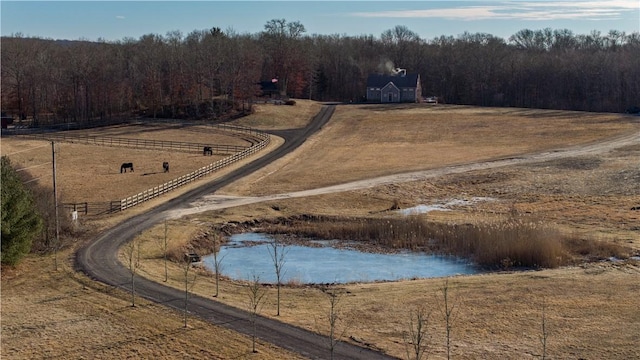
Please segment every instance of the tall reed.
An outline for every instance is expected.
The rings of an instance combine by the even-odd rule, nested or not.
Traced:
[[[515,216],[502,220],[459,224],[431,222],[420,216],[408,216],[410,217],[381,219],[377,218],[306,217],[290,218],[285,222],[278,222],[267,227],[266,232],[295,234],[304,237],[360,241],[393,249],[403,249],[425,251],[430,253],[450,255],[469,259],[479,265],[490,268],[520,267],[551,268],[566,264],[570,259],[564,246],[563,235],[552,227],[540,222],[535,222]]]

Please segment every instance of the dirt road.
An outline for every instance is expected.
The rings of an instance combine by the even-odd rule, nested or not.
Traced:
[[[77,264],[85,273],[102,282],[128,290],[130,285],[130,272],[117,259],[118,248],[139,233],[168,218],[178,218],[184,215],[266,201],[364,189],[380,185],[421,180],[477,170],[483,170],[515,165],[546,161],[561,158],[603,153],[619,147],[640,143],[640,132],[598,143],[509,158],[440,168],[376,178],[309,190],[258,197],[237,197],[214,195],[215,191],[232,182],[288,153],[304,142],[307,137],[322,127],[331,118],[334,106],[325,106],[307,128],[277,133],[285,139],[285,144],[276,150],[217,181],[187,193],[145,213],[134,217],[105,232],[77,253]],[[328,354],[328,338],[267,318],[260,318],[258,322],[257,337],[310,358],[326,358]],[[194,296],[188,304],[191,313],[211,322],[247,334],[252,334],[247,313],[205,298]],[[180,291],[140,278],[136,282],[137,294],[146,298],[180,310],[184,307],[184,294]],[[333,354],[338,358],[362,359],[389,358],[383,354],[345,343],[340,343]]]
[[[312,134],[319,130],[331,117],[335,109],[335,105],[328,105],[323,107],[306,128],[278,132],[285,140],[285,144],[273,152],[240,168],[217,181],[206,184],[147,212],[128,219],[103,233],[77,252],[76,257],[76,266],[95,280],[130,291],[130,271],[118,261],[117,254],[120,247],[141,232],[166,219],[173,208],[186,208],[193,202],[289,153],[299,146]],[[263,340],[313,359],[329,358],[329,338],[271,319],[259,317],[256,323],[256,336]],[[193,294],[188,303],[189,313],[217,325],[226,327],[238,332],[250,335],[254,332],[247,312]],[[137,295],[178,310],[184,310],[184,292],[140,277],[135,283]],[[340,341],[334,349],[334,357],[340,359],[387,359],[391,357],[378,352],[346,343]]]
[[[601,154],[622,147],[640,143],[640,133],[638,132],[592,144],[572,147],[539,153],[488,161],[439,168],[415,172],[404,173],[357,181],[321,188],[257,197],[240,197],[220,195],[207,195],[183,208],[175,208],[167,212],[167,218],[179,218],[186,215],[208,211],[268,201],[312,196],[333,193],[366,189],[382,185],[395,184],[429,179],[478,170],[483,170],[548,161],[556,159]]]

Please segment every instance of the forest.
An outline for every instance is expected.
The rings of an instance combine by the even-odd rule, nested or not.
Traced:
[[[386,72],[398,67],[420,75],[423,96],[435,96],[445,103],[484,106],[516,107],[605,112],[636,112],[640,103],[640,32],[626,33],[612,30],[605,34],[595,31],[588,34],[576,34],[567,29],[521,30],[506,39],[483,33],[468,33],[424,39],[403,25],[386,30],[379,35],[308,35],[303,23],[281,19],[267,21],[261,33],[243,34],[214,27],[185,34],[175,31],[113,41],[58,40],[27,37],[17,34],[1,37],[1,104],[3,112],[37,125],[71,122],[88,122],[137,116],[220,120],[231,113],[250,111],[252,102],[261,95],[260,82],[275,84],[280,96],[325,101],[361,102],[366,94],[366,79],[369,74]]]

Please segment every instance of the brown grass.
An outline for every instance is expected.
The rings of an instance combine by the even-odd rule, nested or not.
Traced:
[[[282,192],[402,171],[408,171],[593,141],[638,129],[636,124],[619,115],[513,109],[481,109],[447,106],[424,108],[414,106],[366,107],[340,108],[332,122],[294,154],[226,189],[234,195]],[[365,190],[250,205],[172,221],[169,225],[171,248],[179,252],[213,223],[305,214],[351,217],[378,217],[393,206],[403,208],[453,198],[473,196],[493,197],[497,200],[426,215],[430,221],[464,223],[477,217],[490,222],[512,213],[527,214],[579,239],[596,238],[607,254],[607,243],[640,248],[637,225],[640,213],[628,209],[640,204],[637,183],[640,148],[634,146],[574,162],[562,162],[475,172],[426,181],[381,186]],[[452,331],[454,359],[532,359],[541,356],[540,331],[541,301],[546,302],[549,333],[547,354],[552,358],[592,358],[627,359],[640,357],[638,348],[640,272],[637,262],[596,262],[550,270],[455,277],[449,283],[459,312]],[[243,358],[250,349],[249,339],[192,319],[190,328],[182,332],[181,314],[147,302],[131,310],[129,295],[96,283],[70,270],[72,252],[64,253],[66,273],[52,273],[49,256],[32,256],[15,269],[2,268],[2,358],[60,357],[69,358]],[[346,334],[400,357],[406,355],[402,334],[408,330],[409,310],[423,304],[433,311],[431,360],[445,358],[443,320],[437,317],[442,279],[421,280],[339,286],[347,294],[342,303],[351,325]],[[280,320],[326,334],[327,296],[317,288],[294,285],[283,289]],[[164,281],[164,264],[159,254],[159,238],[163,233],[163,223],[143,235],[144,260],[139,273],[154,280]],[[247,299],[242,282],[222,281],[218,300],[241,308]],[[180,192],[95,223],[83,218],[85,227],[98,231]],[[104,177],[93,177],[75,190],[87,194],[97,192],[108,183]],[[199,277],[193,291],[209,297],[214,292],[213,278]],[[104,148],[83,148],[84,161],[105,162]],[[290,354],[265,345],[260,351],[261,358],[294,358]],[[263,315],[275,316],[275,289],[269,288]],[[183,286],[178,265],[170,264],[170,285]],[[14,143],[15,149],[36,148],[36,142]],[[292,115],[284,128],[304,117]],[[276,107],[288,111],[302,108],[297,105]],[[49,159],[50,149],[45,142],[43,159]],[[9,153],[2,138],[2,153]]]
[[[257,106],[254,113],[246,117],[240,119],[234,122],[240,125],[262,130],[294,129],[306,126],[310,119],[318,113],[322,106],[321,103],[313,101],[301,99],[295,99],[296,104],[294,106],[284,105],[265,104]]]
[[[547,305],[547,326],[549,330],[548,355],[552,358],[633,358],[640,355],[633,339],[640,328],[637,310],[638,302],[635,294],[640,288],[640,269],[629,264],[594,263],[557,270],[528,271],[450,278],[450,291],[457,313],[452,336],[454,358],[467,359],[490,358],[519,359],[534,359],[541,355],[540,335],[542,299]],[[429,328],[432,335],[430,346],[432,358],[441,359],[445,356],[444,335],[444,321],[440,313],[442,279],[425,279],[387,283],[341,285],[333,288],[346,294],[341,301],[342,318],[350,325],[345,334],[345,339],[352,337],[383,349],[392,355],[403,357],[405,353],[403,333],[408,331],[410,310],[425,305],[434,315]],[[326,294],[319,288],[296,284],[295,280],[281,291],[281,316],[276,317],[276,288],[268,286],[262,314],[326,334],[329,330],[327,319],[329,305]],[[236,306],[245,302],[246,293],[243,282],[224,280],[220,285],[219,301]],[[162,282],[162,262],[158,260],[145,261],[142,270],[145,276]],[[202,295],[209,296],[214,293],[214,279],[201,277],[193,290]],[[177,264],[173,269],[169,284],[180,288],[182,279]],[[622,323],[628,331],[618,331]]]
[[[164,183],[221,159],[223,156],[203,156],[201,154],[84,145],[59,142],[56,146],[57,183],[59,195],[63,202],[105,202],[119,200]],[[170,126],[139,126],[119,127],[77,133],[99,136],[120,137],[180,141],[199,143],[221,143],[230,145],[249,146],[249,142],[236,136],[223,134],[204,127],[193,127],[181,130]],[[41,182],[47,185],[52,184],[52,154],[50,142],[40,141],[27,141],[14,137],[6,138],[2,137],[2,154],[9,154],[13,164],[20,168],[28,168],[34,178],[39,178]],[[133,162],[135,172],[123,174],[119,173],[122,162]],[[162,164],[165,160],[170,163],[170,173],[163,172]]]
[[[638,125],[623,115],[541,110],[527,110],[503,108],[479,108],[447,105],[427,106],[420,104],[404,104],[395,106],[377,105],[339,106],[330,123],[325,126],[322,132],[305,143],[299,151],[224,189],[230,193],[248,195],[279,193],[306,189],[397,173],[428,169],[443,166],[518,155],[524,153],[588,143],[601,139],[633,131]]]
[[[387,218],[341,218],[322,216],[298,216],[291,218],[268,219],[263,222],[251,222],[253,230],[274,234],[282,234],[305,238],[334,239],[360,242],[360,247],[365,251],[385,252],[401,249],[454,256],[467,259],[483,267],[490,269],[532,268],[554,268],[586,261],[601,260],[613,257],[628,259],[634,252],[618,243],[604,242],[589,238],[579,238],[563,233],[556,228],[530,218],[510,215],[499,219],[489,220],[478,217],[469,218],[463,223],[430,221],[424,216],[414,216]]]

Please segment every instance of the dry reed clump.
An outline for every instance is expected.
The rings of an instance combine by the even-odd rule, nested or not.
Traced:
[[[505,220],[462,225],[452,224],[440,225],[440,232],[436,236],[443,249],[450,254],[471,259],[479,265],[492,268],[527,267],[540,268],[554,268],[567,263],[568,257],[562,241],[563,236],[555,229],[538,222],[527,221],[527,219],[511,218]]]
[[[413,216],[392,219],[327,217],[303,215],[301,216],[264,222],[261,230],[269,233],[294,234],[301,237],[358,241],[371,245],[388,249],[402,249],[454,256],[468,259],[481,266],[492,269],[525,268],[553,268],[568,264],[576,257],[588,260],[602,258],[604,254],[625,258],[628,254],[623,247],[613,243],[598,242],[594,240],[569,238],[553,227],[544,223],[515,215],[505,219],[461,224],[432,222],[420,216]]]
[[[632,249],[613,242],[594,240],[590,240],[577,237],[566,237],[564,240],[564,244],[566,248],[570,249],[570,252],[577,255],[592,261],[607,259],[613,257],[620,259],[627,259],[634,255]]]

